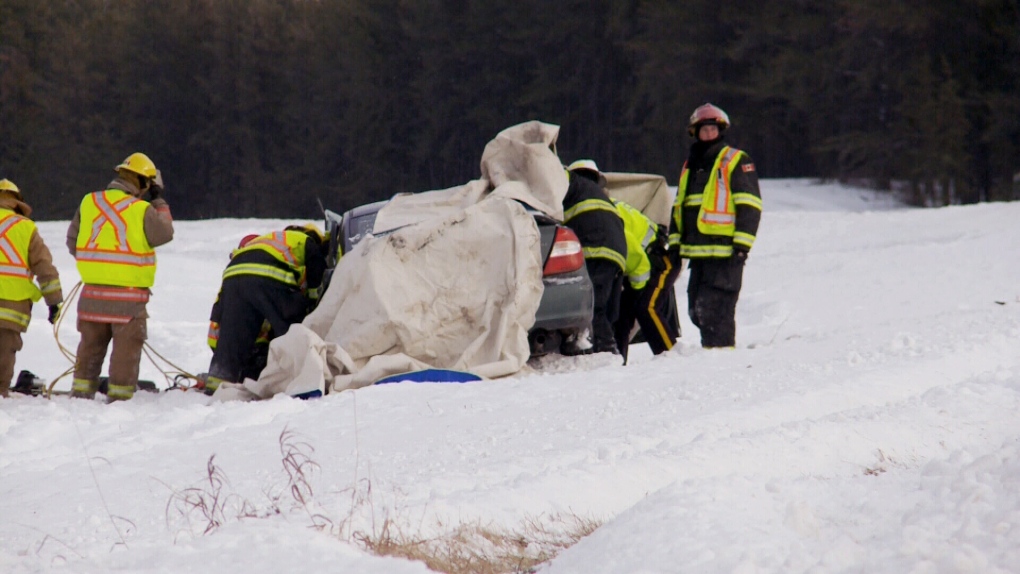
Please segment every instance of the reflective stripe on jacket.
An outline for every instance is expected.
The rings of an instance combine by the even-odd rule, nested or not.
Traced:
[[[30,300],[34,302],[40,299],[43,293],[33,281],[34,275],[29,266],[29,247],[32,236],[36,229],[34,222],[7,209],[0,209],[0,299],[12,301]],[[11,322],[27,327],[30,316],[12,312],[6,315],[20,315]],[[13,320],[7,316],[3,316],[4,320]],[[56,289],[60,288],[57,282]]]
[[[749,207],[761,212],[762,204],[754,183],[755,192],[732,191],[732,180],[736,169],[747,156],[745,152],[723,145],[716,157],[703,190],[699,193],[687,194],[690,172],[686,162],[683,167],[673,208],[673,228],[669,236],[670,246],[679,246],[681,256],[691,258],[714,257],[723,258],[732,256],[734,244],[748,251],[753,245],[755,236],[747,231],[757,229],[757,216],[751,225],[744,225],[745,231],[737,231],[738,206]],[[730,240],[723,243],[693,244],[689,241],[683,242],[682,237],[691,231],[683,229],[684,209],[697,209],[696,227],[698,233],[704,236],[724,237]],[[754,165],[744,161],[751,171]]]
[[[210,349],[215,351],[218,343],[220,329],[220,325],[218,321],[212,320],[211,319],[207,336],[207,343]],[[255,344],[268,344],[270,340],[271,325],[268,321],[264,321],[259,334],[256,339]]]
[[[148,288],[154,284],[156,265],[155,250],[149,243],[144,230],[144,219],[149,203],[138,199],[118,188],[92,193],[83,198],[80,208],[80,224],[75,245],[75,256],[78,270],[84,283],[125,287]]]
[[[619,217],[619,213],[608,200],[600,199],[588,199],[579,202],[564,211],[564,224],[573,228],[571,221],[580,216],[588,214],[608,213],[615,217]],[[622,270],[626,270],[626,255],[610,247],[586,244],[582,240],[582,252],[585,259],[604,259],[612,262]]]
[[[621,201],[615,201],[614,204],[624,224],[624,230],[627,242],[627,257],[624,272],[633,289],[639,290],[645,287],[650,276],[651,266],[647,253],[647,248],[655,239],[658,227],[645,215],[635,208]]]
[[[223,279],[243,275],[254,275],[270,278],[298,288],[305,292],[308,288],[306,272],[305,247],[308,236],[303,231],[285,230],[261,236],[251,241],[242,248],[235,250],[231,256],[235,257],[247,253],[264,252],[270,255],[282,265],[273,265],[258,263],[230,263],[223,273]]]
[[[621,272],[626,268],[627,245],[623,227],[623,222],[609,198],[597,183],[573,173],[568,173],[569,186],[562,202],[564,210],[564,223],[574,231],[581,244],[585,261],[605,260],[613,263]]]

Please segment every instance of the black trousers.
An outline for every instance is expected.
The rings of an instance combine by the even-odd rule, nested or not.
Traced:
[[[264,321],[268,321],[272,328],[272,336],[280,336],[287,332],[291,324],[302,322],[310,306],[308,300],[298,289],[269,278],[252,275],[240,275],[225,279],[222,284],[220,300],[221,310],[219,338],[209,369],[210,374],[226,381],[240,382],[243,376],[251,376],[251,364],[253,353],[257,352],[255,343]]]
[[[652,264],[649,281],[643,289],[635,290],[625,281],[621,297],[619,317],[614,327],[617,346],[626,364],[631,334],[635,320],[640,327],[644,342],[648,343],[653,353],[657,355],[671,349],[681,334],[674,287],[682,268],[682,261],[675,252],[648,255]]]
[[[594,305],[592,323],[592,336],[593,352],[617,352],[613,326],[619,316],[621,291],[623,280],[622,271],[619,266],[605,259],[586,259],[586,267],[590,278],[593,284],[594,298]]]
[[[743,260],[735,257],[728,258],[707,258],[690,260],[690,275],[688,289],[688,312],[692,321],[700,330],[702,347],[735,347],[736,328],[735,321],[735,310],[742,284]]]

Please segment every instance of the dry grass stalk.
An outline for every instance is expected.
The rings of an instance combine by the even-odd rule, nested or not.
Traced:
[[[396,557],[423,562],[433,571],[451,574],[528,574],[598,528],[601,521],[573,514],[529,517],[515,530],[475,522],[448,527],[441,523],[434,530],[442,534],[429,537],[405,532],[398,522],[388,517],[378,521],[373,501],[371,480],[363,479],[350,488],[352,504],[346,519],[335,522],[320,510],[312,485],[312,474],[321,467],[311,458],[314,448],[286,427],[279,436],[281,463],[286,476],[285,483],[275,491],[264,492],[269,504],[259,508],[240,495],[229,491],[229,482],[223,470],[215,464],[215,455],[210,456],[202,485],[173,491],[166,508],[167,523],[170,528],[171,517],[184,519],[191,534],[199,527],[204,536],[230,521],[251,518],[263,518],[282,514],[285,498],[289,496],[291,510],[301,510],[307,515],[313,528],[330,532],[376,555]],[[354,526],[355,513],[359,508],[367,511],[371,524],[365,529]]]
[[[333,523],[326,515],[313,509],[315,497],[310,481],[310,475],[321,467],[309,456],[315,451],[309,443],[298,440],[297,435],[285,427],[279,438],[279,444],[281,456],[281,463],[287,476],[287,489],[296,506],[303,510],[311,521],[313,527],[319,530],[324,530],[332,527]]]
[[[282,465],[287,478],[281,493],[264,492],[269,503],[260,507],[240,495],[229,491],[229,481],[221,468],[215,462],[215,455],[210,456],[207,462],[206,475],[201,485],[173,491],[167,503],[165,511],[168,528],[171,528],[171,517],[182,519],[187,526],[184,530],[194,533],[199,526],[202,534],[209,534],[230,521],[252,518],[262,518],[282,514],[281,507],[285,493],[291,497],[293,507],[301,509],[308,515],[313,527],[321,530],[329,527],[333,524],[325,515],[312,509],[314,494],[310,480],[310,474],[320,467],[309,456],[315,450],[307,443],[298,440],[296,434],[285,427],[278,438]]]
[[[173,492],[167,503],[165,511],[168,527],[170,527],[171,516],[182,518],[193,533],[196,523],[202,528],[202,534],[208,534],[221,526],[231,519],[239,519],[245,517],[257,517],[258,513],[254,506],[246,499],[236,494],[225,492],[223,487],[230,484],[221,468],[215,464],[215,455],[211,455],[207,462],[205,481],[202,485]]]
[[[508,574],[529,573],[592,532],[600,525],[598,520],[572,515],[546,518],[528,518],[519,529],[511,530],[483,525],[479,523],[459,525],[436,537],[428,538],[406,534],[392,521],[387,519],[375,533],[355,533],[355,542],[376,555],[397,557],[424,562],[431,570],[451,574]]]

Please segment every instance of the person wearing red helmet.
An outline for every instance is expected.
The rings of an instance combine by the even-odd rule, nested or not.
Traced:
[[[671,256],[689,260],[688,310],[691,320],[701,333],[701,345],[706,348],[734,348],[736,334],[735,311],[742,283],[743,268],[756,237],[762,211],[762,201],[756,169],[749,154],[725,143],[725,133],[731,124],[728,115],[717,106],[707,103],[694,110],[688,123],[688,133],[694,140],[682,169],[672,215],[672,227],[669,239]]]
[[[252,354],[257,351],[257,341],[261,333],[269,338],[284,335],[293,323],[300,323],[317,302],[325,268],[325,235],[316,225],[290,225],[283,230],[251,238],[232,252],[230,262],[224,271],[217,304],[210,319],[219,325],[208,373],[204,378],[205,391],[213,394],[222,382],[240,383],[246,378],[256,378],[264,366],[252,362]],[[264,325],[268,321],[271,331],[265,334]]]
[[[262,327],[248,355],[244,360],[240,376],[256,379],[267,364],[269,342],[273,337],[272,328],[268,321],[263,321]],[[210,323],[207,338],[207,343],[211,350],[215,352],[219,341],[220,323],[223,313],[223,307],[220,300],[222,293],[218,293],[210,314]],[[259,238],[258,234],[248,234],[241,239],[235,249],[231,251],[230,258],[232,259],[237,250],[244,248],[253,240]],[[204,390],[205,377],[200,376]]]

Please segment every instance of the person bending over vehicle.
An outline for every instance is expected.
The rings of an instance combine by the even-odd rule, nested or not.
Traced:
[[[272,337],[271,325],[267,321],[263,321],[262,327],[245,360],[241,372],[241,378],[248,378],[257,379],[267,364],[269,342]],[[219,341],[220,322],[222,317],[222,305],[220,301],[223,293],[218,293],[210,313],[210,323],[207,338],[207,344],[214,353]],[[241,239],[236,249],[231,251],[229,257],[233,258],[235,251],[244,247],[251,241],[259,237],[257,234],[249,234]],[[208,373],[199,376],[203,390]]]
[[[621,201],[614,201],[624,223],[628,249],[627,266],[625,272],[627,278],[621,295],[619,317],[614,327],[617,345],[626,365],[631,335],[635,321],[640,325],[644,337],[654,354],[658,355],[672,348],[679,334],[679,329],[674,318],[676,313],[671,313],[670,293],[663,289],[668,266],[662,261],[666,251],[666,232],[639,210]]]
[[[313,223],[301,226],[289,226],[283,230],[257,237],[233,252],[231,260],[223,274],[219,300],[220,309],[218,338],[205,383],[206,392],[213,393],[222,382],[240,382],[255,342],[265,321],[270,324],[272,337],[284,335],[292,324],[301,322],[317,301],[326,264],[325,257],[324,235]]]
[[[564,213],[564,223],[574,231],[581,243],[587,270],[593,285],[594,297],[594,308],[592,322],[592,352],[604,352],[619,353],[614,336],[613,324],[618,318],[621,289],[628,251],[623,222],[614,205],[604,191],[605,179],[594,161],[585,159],[573,162],[568,168],[569,186],[563,201]]]

